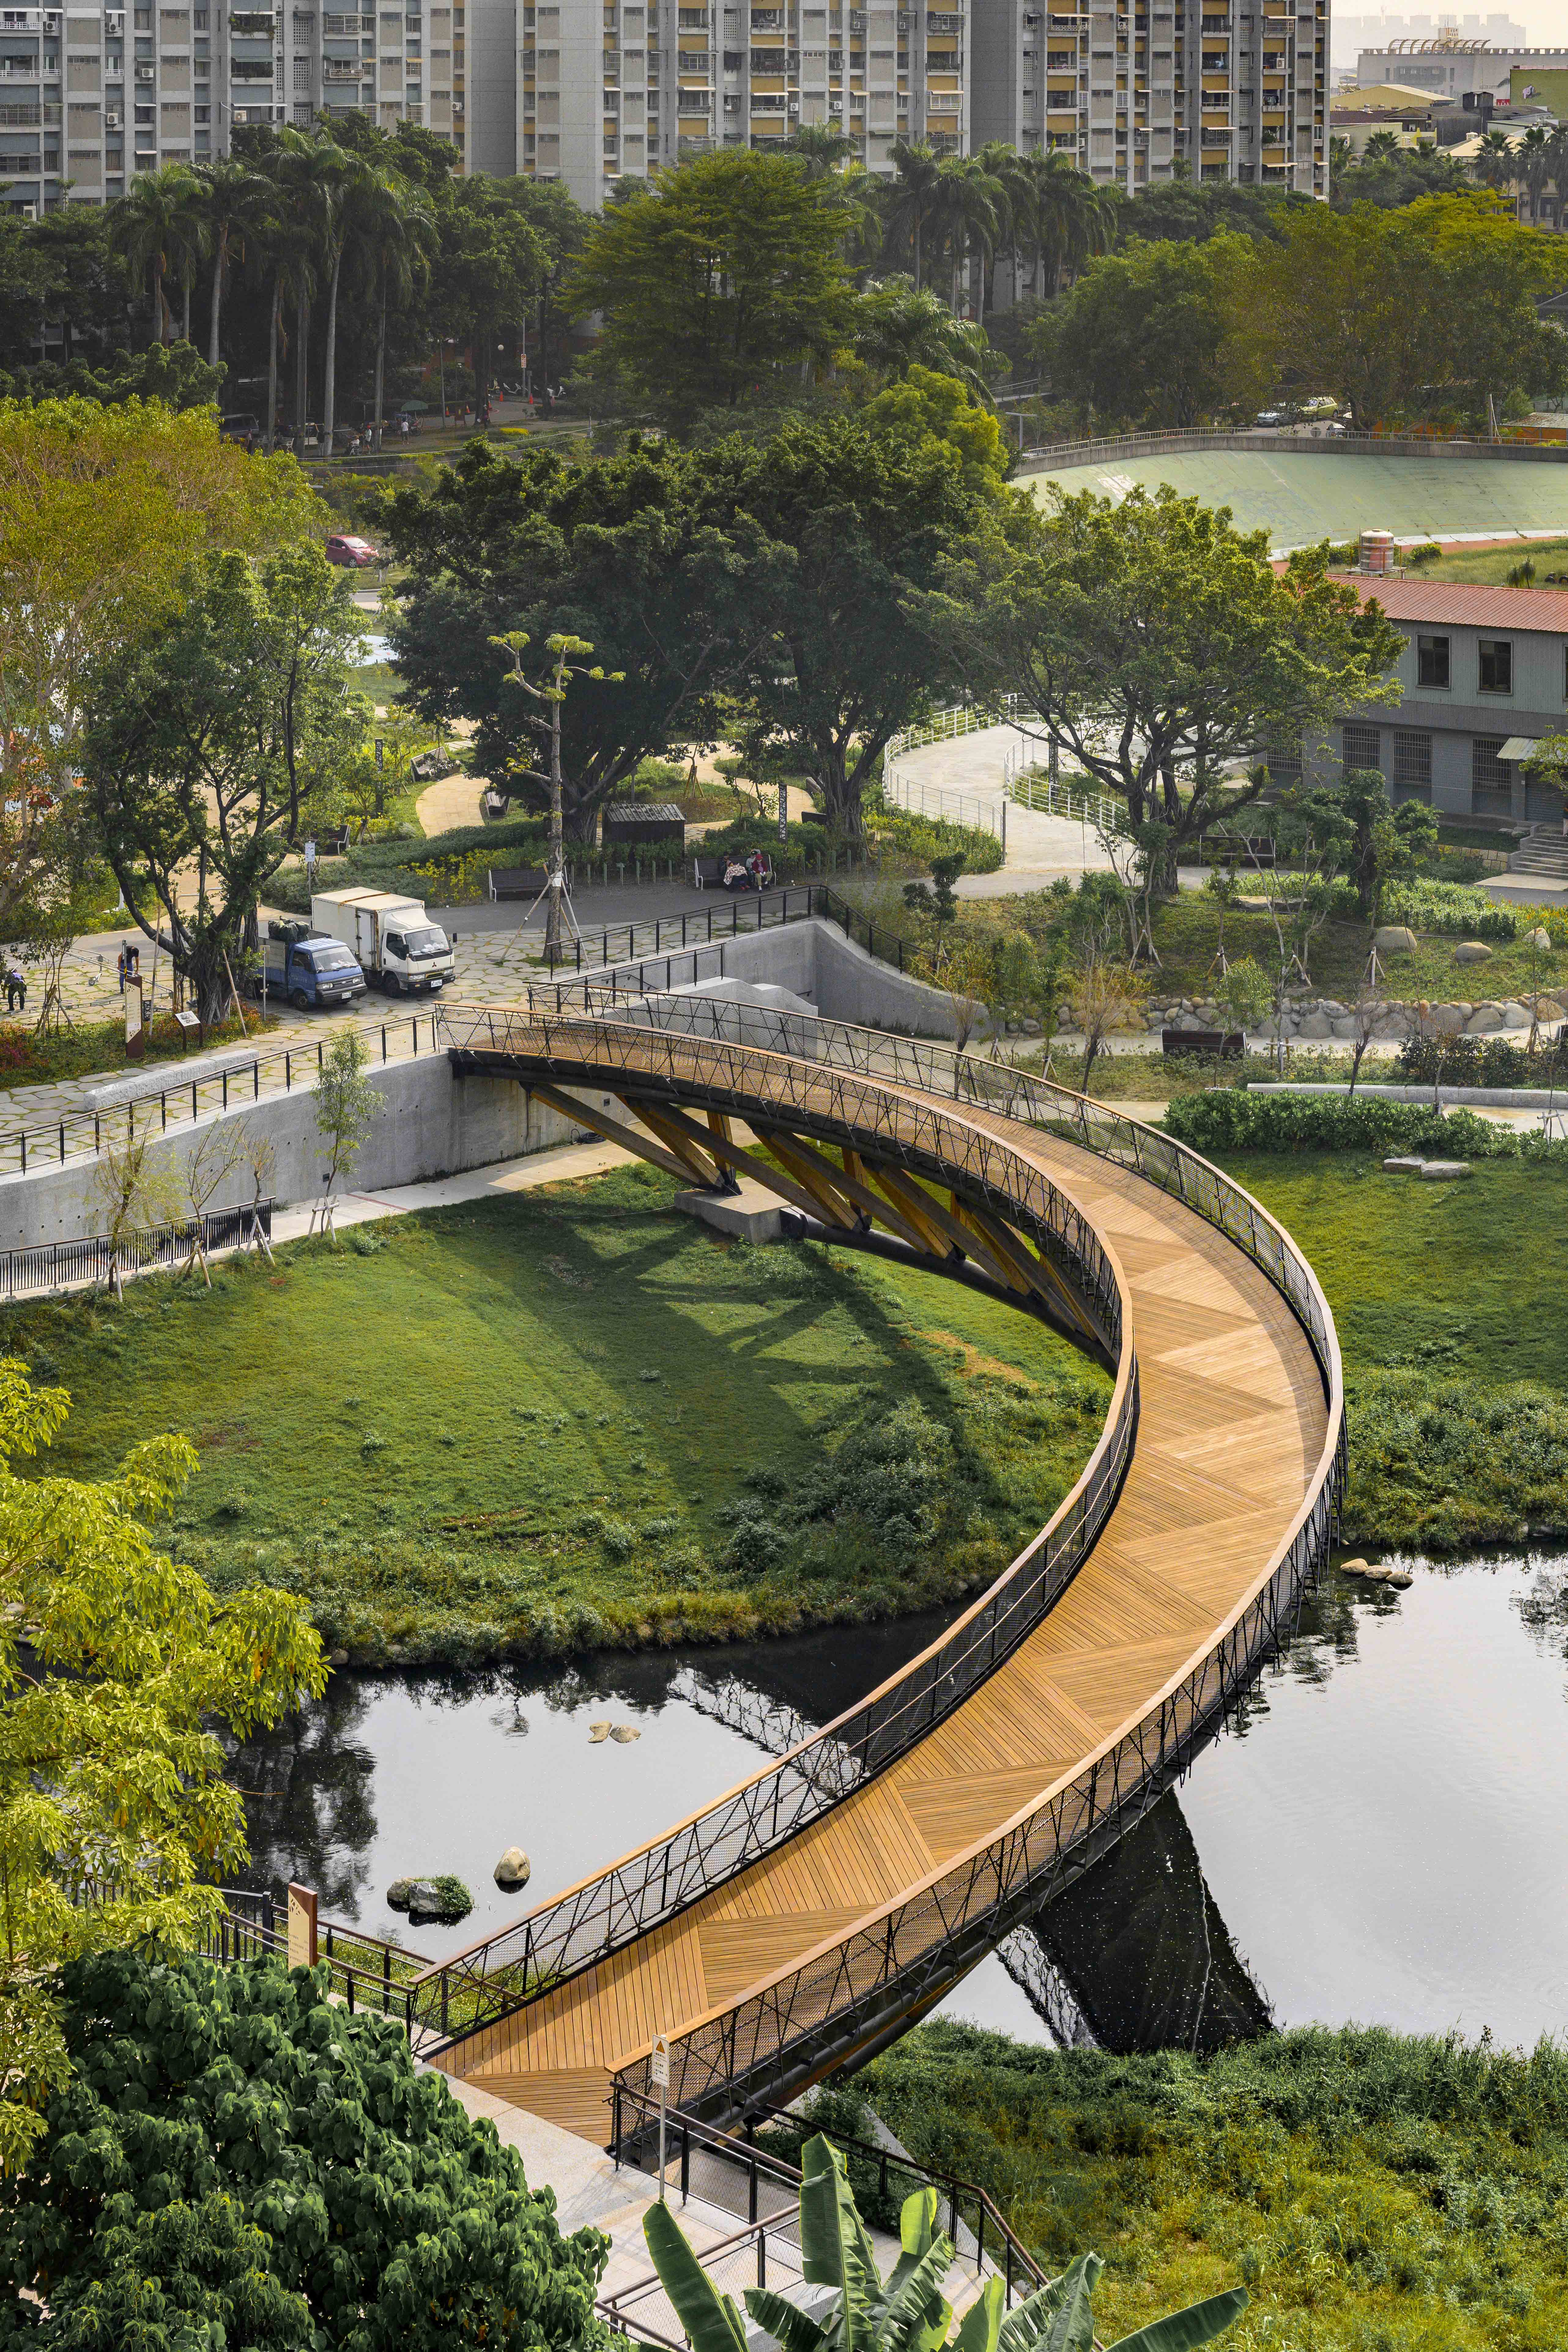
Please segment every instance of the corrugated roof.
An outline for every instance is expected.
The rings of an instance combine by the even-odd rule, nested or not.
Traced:
[[[1358,575],[1351,582],[1363,601],[1374,596],[1393,621],[1495,626],[1516,632],[1537,631],[1568,635],[1568,592],[1436,581],[1380,579]]]

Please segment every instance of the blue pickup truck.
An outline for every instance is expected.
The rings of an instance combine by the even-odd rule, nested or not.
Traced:
[[[336,940],[312,931],[308,924],[270,923],[262,948],[262,961],[256,983],[257,992],[286,1000],[298,1010],[344,1006],[365,993],[366,982],[363,970],[349,950]]]

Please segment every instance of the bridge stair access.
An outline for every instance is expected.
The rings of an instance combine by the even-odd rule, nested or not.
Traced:
[[[795,1233],[884,1253],[968,1280],[1051,1322],[1114,1370],[1110,1408],[1095,1454],[1050,1523],[937,1643],[847,1713],[669,1832],[414,1981],[405,1999],[409,2029],[431,2062],[605,2146],[616,2097],[648,2096],[653,2037],[671,2038],[671,2104],[721,2126],[875,2053],[1117,1842],[1172,1785],[1283,1637],[1331,1541],[1342,1467],[1342,1385],[1337,1339],[1319,1284],[1286,1234],[1226,1175],[1156,1130],[1003,1065],[841,1024],[672,997],[597,1019],[524,1007],[448,1011],[445,1029],[458,1067],[510,1076],[548,1099],[574,1087],[620,1097],[616,1138],[690,1182],[719,1190],[738,1164],[777,1192]]]

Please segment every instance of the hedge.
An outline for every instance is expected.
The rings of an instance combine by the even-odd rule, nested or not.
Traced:
[[[1266,1093],[1227,1087],[1176,1098],[1169,1104],[1163,1124],[1167,1132],[1206,1156],[1245,1152],[1356,1151],[1381,1156],[1414,1154],[1443,1159],[1537,1158],[1568,1160],[1568,1143],[1547,1143],[1539,1130],[1522,1132],[1489,1122],[1460,1109],[1442,1115],[1427,1105],[1359,1094],[1352,1096]]]

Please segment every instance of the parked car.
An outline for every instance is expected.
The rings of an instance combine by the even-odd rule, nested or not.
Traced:
[[[378,551],[362,538],[348,534],[333,534],[327,539],[324,552],[329,562],[353,568],[364,568],[379,564],[382,559]]]

